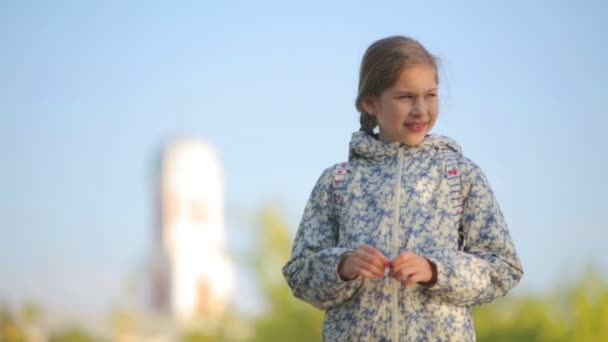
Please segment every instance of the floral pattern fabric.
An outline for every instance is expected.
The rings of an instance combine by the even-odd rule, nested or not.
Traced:
[[[520,281],[523,271],[503,216],[486,178],[478,166],[461,154],[460,147],[451,139],[436,135],[428,135],[420,145],[412,147],[396,142],[383,142],[363,132],[355,132],[351,140],[347,174],[339,180],[344,186],[339,201],[335,201],[335,177],[337,164],[323,171],[310,196],[295,238],[291,258],[283,268],[283,274],[296,297],[326,312],[322,339],[329,341],[474,341],[475,335],[470,306],[486,303],[504,295]],[[405,287],[394,278],[341,280],[336,269],[343,254],[357,249],[362,243],[374,246],[391,259],[403,252],[410,251],[426,257],[437,265],[437,282],[431,288],[418,285]],[[460,177],[458,188],[454,188],[454,177]],[[452,155],[458,160],[449,161]]]

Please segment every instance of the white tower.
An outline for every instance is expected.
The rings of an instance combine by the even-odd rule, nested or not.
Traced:
[[[181,139],[167,146],[162,157],[160,195],[160,230],[158,247],[164,256],[155,281],[157,306],[163,307],[179,320],[186,320],[198,317],[213,318],[223,313],[230,299],[234,281],[234,269],[225,252],[223,193],[223,173],[215,152],[210,146],[195,139]]]

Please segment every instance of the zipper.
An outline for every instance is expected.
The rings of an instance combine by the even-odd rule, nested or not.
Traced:
[[[393,258],[397,256],[399,251],[398,238],[400,213],[399,215],[401,195],[401,183],[403,164],[403,152],[400,148],[398,152],[397,175],[395,189],[394,212],[392,230],[392,254]],[[400,282],[391,280],[392,316],[392,330],[393,342],[399,342],[398,318],[398,302]]]

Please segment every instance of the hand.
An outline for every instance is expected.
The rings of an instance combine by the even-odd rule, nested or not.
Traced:
[[[355,251],[344,255],[338,267],[338,272],[342,280],[351,280],[359,276],[371,279],[384,277],[386,267],[389,265],[389,259],[378,250],[371,246],[367,245],[362,245]]]
[[[426,283],[425,286],[432,286],[436,281],[437,276],[436,265],[424,257],[411,252],[404,252],[392,260],[392,268],[390,274],[390,276],[401,282],[402,284],[407,286],[419,283]]]

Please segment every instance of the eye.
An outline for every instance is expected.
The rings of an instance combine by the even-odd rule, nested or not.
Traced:
[[[414,97],[413,95],[409,94],[404,94],[406,95],[401,95],[396,98],[400,99],[413,99]]]
[[[426,97],[437,97],[437,93],[430,93],[426,95],[428,96]]]

